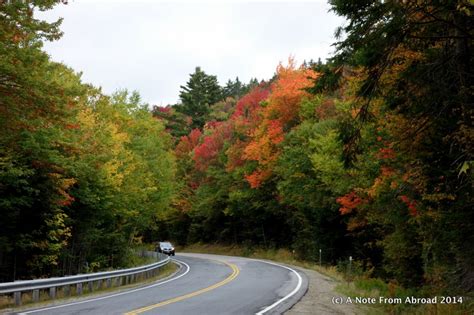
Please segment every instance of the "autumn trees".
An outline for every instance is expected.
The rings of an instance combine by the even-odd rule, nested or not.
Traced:
[[[238,100],[231,114],[210,119],[190,148],[188,138],[183,138],[176,148],[189,147],[186,155],[179,155],[180,163],[187,166],[184,178],[188,193],[180,211],[183,224],[178,233],[182,242],[217,241],[292,248],[299,257],[314,259],[321,248],[327,261],[335,263],[348,255],[353,256],[367,273],[410,287],[425,286],[431,293],[448,289],[464,293],[472,289],[472,266],[474,257],[470,240],[474,226],[472,218],[472,84],[472,38],[471,5],[464,2],[431,3],[395,2],[364,2],[332,1],[335,12],[348,18],[350,23],[339,32],[346,38],[337,44],[338,54],[327,63],[279,66],[272,82],[263,82]]]
[[[268,246],[287,246],[295,249],[301,257],[314,257],[319,248],[328,249],[327,260],[337,259],[337,254],[329,254],[332,250],[342,252],[346,246],[341,246],[344,227],[339,217],[337,204],[325,197],[326,191],[316,191],[312,185],[322,185],[316,178],[312,179],[313,165],[311,160],[317,146],[310,145],[311,137],[317,137],[317,133],[307,133],[318,120],[333,119],[336,111],[333,102],[322,97],[314,97],[305,90],[311,87],[318,74],[308,67],[297,66],[291,58],[288,64],[279,66],[273,82],[263,82],[238,100],[232,114],[224,121],[208,121],[203,129],[202,134],[195,130],[188,136],[182,137],[176,147],[176,152],[182,172],[184,198],[188,201],[180,203],[181,220],[186,224],[178,226],[185,230],[176,231],[174,226],[170,228],[173,234],[180,235],[180,240],[186,242],[219,240],[225,242],[256,244]],[[327,228],[322,229],[320,225],[330,223]],[[293,138],[293,134],[298,134],[301,128],[301,135]],[[326,210],[325,205],[330,205],[330,212]],[[333,151],[327,153],[334,157]],[[297,177],[293,172],[302,175]]]
[[[130,247],[154,230],[156,217],[168,209],[174,194],[174,156],[170,150],[171,138],[165,131],[162,123],[153,118],[146,105],[141,102],[138,94],[122,91],[108,97],[93,87],[82,83],[79,75],[64,65],[52,62],[41,49],[42,40],[59,38],[58,22],[50,24],[34,19],[33,10],[50,8],[56,1],[15,1],[1,4],[1,18],[0,99],[0,202],[0,281],[45,276],[69,274],[126,265]]]
[[[344,142],[352,152],[360,151],[366,145],[365,153],[372,151],[373,159],[378,160],[379,170],[370,187],[352,190],[363,203],[354,206],[355,197],[342,200],[342,204],[347,204],[361,212],[353,220],[363,220],[382,231],[377,238],[384,252],[383,257],[385,270],[400,281],[411,285],[422,282],[438,287],[448,284],[459,289],[468,290],[474,287],[472,268],[474,253],[471,245],[474,228],[472,191],[473,131],[472,126],[473,43],[472,4],[467,1],[381,2],[365,2],[333,1],[333,9],[337,14],[347,17],[350,23],[340,30],[346,38],[338,43],[338,53],[333,61],[339,66],[348,65],[361,69],[361,79],[357,92],[358,122],[354,123],[356,132]],[[377,136],[369,142],[363,140],[371,138],[363,132],[375,120],[374,131]],[[354,156],[360,160],[365,156]]]
[[[137,242],[168,238],[183,244],[195,242],[226,242],[271,248],[288,247],[300,258],[314,260],[322,249],[324,263],[336,264],[351,255],[367,274],[411,287],[427,286],[428,291],[468,292],[473,286],[472,143],[472,5],[463,1],[430,2],[396,1],[331,1],[334,12],[347,18],[349,23],[341,30],[336,55],[326,63],[304,63],[299,67],[292,59],[276,68],[275,76],[270,81],[243,83],[237,78],[220,87],[216,78],[197,68],[181,91],[179,105],[153,108],[153,117],[137,93],[121,91],[107,97],[94,87],[82,83],[79,75],[63,65],[54,63],[40,50],[41,40],[58,38],[58,25],[35,21],[29,11],[35,6],[49,8],[55,1],[34,1],[1,6],[2,14],[11,18],[1,20],[0,101],[0,207],[3,218],[0,222],[0,275],[2,279],[77,272],[90,268],[124,265],[128,247]]]
[[[251,132],[251,140],[246,147],[243,153],[243,158],[251,161],[256,161],[258,166],[251,174],[246,175],[246,178],[249,182],[252,188],[260,187],[261,182],[265,180],[270,176],[275,163],[279,155],[279,150],[278,145],[284,140],[284,131],[289,129],[296,123],[298,116],[299,106],[304,97],[309,95],[304,89],[310,87],[313,81],[317,76],[315,72],[310,69],[302,68],[296,69],[294,62],[291,58],[287,67],[280,65],[277,69],[277,79],[272,84],[270,88],[271,92],[266,101],[267,103],[261,113],[262,119],[257,128]]]
[[[46,23],[34,19],[32,13],[33,9],[47,9],[53,6],[56,1],[34,1],[30,4],[21,2],[0,5],[2,17],[0,24],[1,55],[0,66],[0,124],[2,128],[0,139],[0,204],[2,219],[0,223],[1,279],[10,279],[25,272],[24,268],[15,268],[16,262],[33,270],[38,266],[49,266],[55,263],[66,238],[70,235],[70,230],[65,224],[65,215],[62,205],[68,203],[69,197],[66,191],[74,182],[54,164],[62,159],[61,151],[65,147],[57,144],[64,142],[63,129],[72,114],[67,97],[58,97],[62,93],[70,94],[71,90],[68,86],[64,86],[64,80],[70,80],[68,70],[59,65],[49,62],[47,55],[40,51],[42,40],[51,40],[60,37],[59,23]],[[62,74],[67,78],[60,80]],[[48,139],[57,138],[55,142]]]
[[[183,137],[177,146],[178,160],[186,167],[182,179],[187,192],[176,217],[183,224],[173,230],[182,242],[217,241],[288,247],[305,259],[314,259],[321,248],[326,260],[334,263],[351,254],[368,274],[410,287],[425,286],[429,292],[466,292],[473,289],[474,252],[471,244],[474,226],[472,207],[472,142],[472,48],[472,5],[466,1],[424,2],[402,1],[331,1],[333,11],[349,20],[338,32],[341,40],[336,43],[337,53],[326,63],[280,66],[271,82],[263,82],[239,98],[220,115],[209,116],[200,133],[193,131],[193,140]],[[214,108],[227,108],[222,103]]]

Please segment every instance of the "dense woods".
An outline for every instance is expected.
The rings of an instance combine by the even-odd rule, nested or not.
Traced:
[[[179,104],[149,109],[136,92],[119,91],[109,97],[93,86],[82,83],[80,76],[64,65],[52,62],[41,49],[41,41],[60,38],[59,25],[33,20],[32,5],[45,10],[57,1],[33,1],[29,4],[2,4],[0,79],[0,121],[2,126],[0,160],[0,280],[60,274],[125,265],[130,248],[139,243],[168,239],[183,245],[201,241],[290,249],[301,259],[316,260],[321,249],[325,264],[338,264],[353,255],[357,270],[408,287],[425,287],[434,292],[465,293],[474,289],[473,142],[473,114],[472,5],[465,1],[330,1],[334,12],[348,19],[348,24],[338,30],[337,54],[326,62],[304,62],[301,66],[292,58],[277,66],[275,76],[268,81],[252,79],[247,85],[236,78],[221,88],[216,77],[197,67],[181,90]]]
[[[300,67],[292,59],[278,66],[274,79],[260,83],[243,96],[224,101],[228,106],[209,106],[201,111],[206,122],[203,128],[190,129],[187,135],[175,135],[179,182],[183,183],[173,213],[161,222],[161,235],[183,243],[204,242],[240,243],[247,246],[284,247],[292,249],[300,258],[315,260],[321,248],[325,262],[335,264],[353,255],[358,267],[369,274],[410,287],[426,286],[436,290],[472,291],[474,283],[473,213],[472,184],[473,137],[472,120],[472,6],[466,2],[332,1],[333,11],[349,19],[347,25],[338,30],[337,54],[326,63],[306,62]],[[187,102],[183,98],[183,103],[165,110],[185,113],[180,109]],[[165,109],[156,108],[155,115],[173,122],[161,114]],[[202,119],[192,115],[193,121]]]
[[[0,112],[1,133],[0,138],[0,277],[1,281],[42,276],[70,274],[126,265],[132,245],[137,243],[137,239],[156,229],[152,222],[169,207],[173,198],[175,169],[175,159],[171,149],[172,142],[162,123],[153,117],[136,92],[120,91],[109,97],[94,87],[81,83],[81,77],[65,66],[51,61],[41,49],[42,40],[58,38],[60,34],[57,23],[49,24],[34,19],[31,9],[48,9],[56,1],[35,1],[30,5],[20,1],[1,5]]]

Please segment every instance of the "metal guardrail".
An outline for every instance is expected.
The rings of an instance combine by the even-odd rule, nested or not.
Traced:
[[[83,284],[87,283],[89,292],[94,291],[94,282],[97,289],[102,288],[104,279],[108,289],[113,286],[112,280],[115,279],[116,286],[127,284],[152,277],[156,276],[159,269],[170,262],[169,256],[154,252],[142,251],[140,256],[156,257],[159,261],[148,265],[126,269],[115,270],[111,271],[76,275],[72,276],[60,277],[32,280],[24,280],[4,283],[0,283],[0,294],[3,295],[13,294],[16,305],[22,305],[22,293],[27,292],[32,292],[32,300],[35,302],[39,301],[39,296],[40,290],[49,290],[49,297],[52,299],[56,298],[56,291],[58,287],[62,288],[66,296],[69,296],[71,292],[71,285],[76,285],[76,294],[80,296],[83,292]]]

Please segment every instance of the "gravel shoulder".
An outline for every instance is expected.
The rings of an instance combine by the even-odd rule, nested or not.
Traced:
[[[340,314],[342,315],[363,314],[362,310],[358,309],[355,305],[345,304],[339,305],[332,302],[333,297],[341,297],[343,295],[335,291],[335,288],[338,283],[336,280],[321,274],[313,270],[298,268],[298,269],[303,271],[307,276],[309,283],[308,291],[296,305],[283,314],[288,315],[304,315],[308,314],[329,315]]]

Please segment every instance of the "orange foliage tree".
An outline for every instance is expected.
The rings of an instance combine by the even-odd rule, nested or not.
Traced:
[[[271,92],[266,101],[266,105],[262,110],[262,121],[251,134],[251,140],[244,150],[243,159],[250,161],[257,161],[258,166],[251,174],[247,174],[246,178],[252,188],[257,188],[272,174],[272,170],[279,155],[280,150],[278,146],[283,140],[285,130],[289,129],[297,122],[300,103],[305,97],[309,97],[309,93],[305,89],[313,85],[318,74],[312,70],[302,67],[297,68],[293,59],[291,57],[286,67],[281,64],[277,68],[277,80],[271,85]]]

